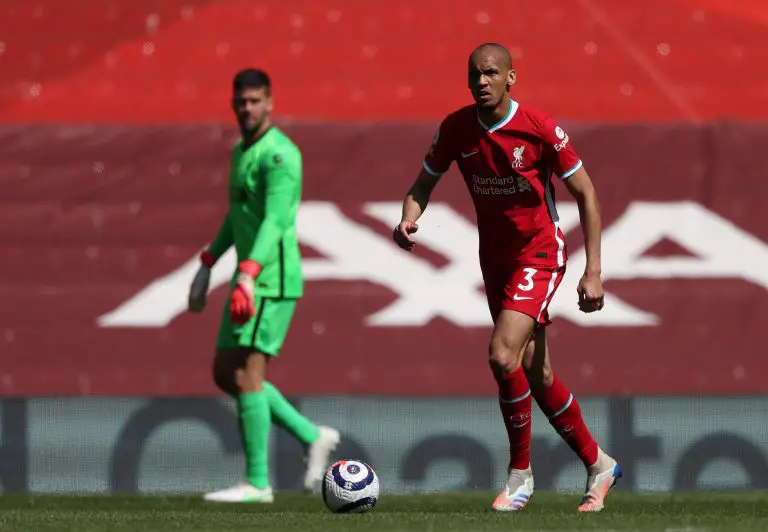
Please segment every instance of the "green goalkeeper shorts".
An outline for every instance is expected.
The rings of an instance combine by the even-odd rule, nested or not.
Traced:
[[[229,300],[225,305],[216,345],[217,349],[224,349],[245,348],[268,355],[277,356],[282,348],[296,308],[297,299],[284,299],[255,297],[255,314],[253,318],[243,325],[236,324],[231,321],[229,313]]]

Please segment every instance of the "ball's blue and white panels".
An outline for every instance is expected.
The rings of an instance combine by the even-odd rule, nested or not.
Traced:
[[[323,500],[330,511],[337,513],[364,513],[373,509],[377,503],[379,494],[379,480],[373,469],[366,463],[355,460],[339,460],[328,469],[324,478],[322,489]]]

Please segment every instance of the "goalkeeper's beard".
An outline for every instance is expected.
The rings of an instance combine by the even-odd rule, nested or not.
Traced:
[[[269,113],[265,112],[259,119],[254,121],[254,125],[250,126],[243,121],[239,121],[241,135],[245,140],[254,141],[260,137],[271,125],[271,121],[269,117]]]

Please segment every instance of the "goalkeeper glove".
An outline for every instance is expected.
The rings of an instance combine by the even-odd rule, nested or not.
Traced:
[[[206,303],[206,298],[209,287],[211,269],[217,260],[210,252],[204,251],[200,257],[201,264],[191,284],[188,297],[188,308],[190,312],[198,313],[204,310]]]
[[[239,266],[239,271],[235,286],[230,297],[230,317],[233,322],[240,325],[244,324],[248,321],[255,315],[254,294],[254,283],[256,279],[261,271],[262,267],[258,262],[251,260],[243,260]]]

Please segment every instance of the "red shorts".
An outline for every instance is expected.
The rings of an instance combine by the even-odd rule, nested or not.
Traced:
[[[513,310],[530,316],[540,325],[545,326],[551,323],[548,312],[548,307],[564,276],[565,266],[554,270],[520,266],[507,276],[486,278],[485,282],[486,294],[490,312],[495,323],[502,309]]]

